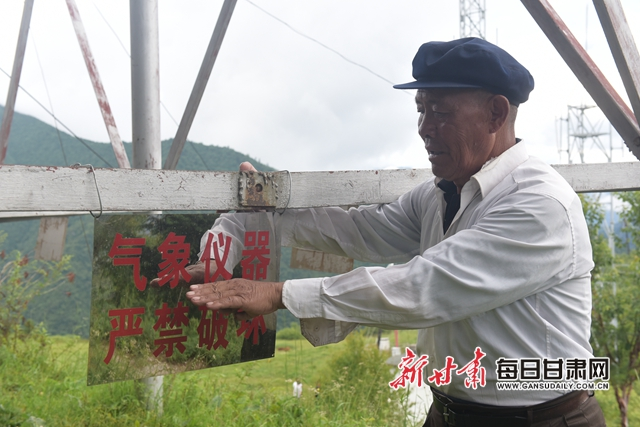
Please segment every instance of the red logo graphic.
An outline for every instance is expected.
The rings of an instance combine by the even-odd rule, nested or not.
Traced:
[[[452,380],[452,372],[458,375],[466,374],[467,376],[464,381],[465,388],[470,388],[477,389],[478,386],[483,387],[486,385],[486,372],[485,368],[480,366],[480,360],[487,355],[477,346],[474,352],[474,359],[459,369],[452,356],[447,356],[445,360],[445,365],[441,370],[433,369],[433,374],[427,378],[428,383],[433,383],[437,386],[450,384]],[[418,388],[422,385],[422,370],[428,363],[428,355],[423,355],[416,360],[415,354],[408,348],[406,348],[406,356],[402,358],[401,363],[397,366],[401,371],[400,375],[389,384],[392,388],[397,389],[417,381]]]
[[[428,355],[421,355],[416,361],[415,358],[416,356],[411,349],[406,348],[406,356],[402,358],[398,368],[402,370],[399,376],[388,384],[393,388],[397,390],[400,387],[405,388],[409,383],[413,383],[417,378],[418,386],[422,386],[423,369],[428,363]]]

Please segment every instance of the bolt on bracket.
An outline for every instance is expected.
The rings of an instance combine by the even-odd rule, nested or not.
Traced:
[[[277,184],[273,174],[262,172],[251,172],[241,171],[239,177],[239,183],[238,187],[239,191],[238,197],[239,205],[243,207],[255,208],[256,207],[268,207],[275,208],[277,205]]]

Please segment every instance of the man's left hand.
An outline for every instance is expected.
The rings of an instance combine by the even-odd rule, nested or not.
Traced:
[[[271,313],[279,309],[286,308],[282,302],[283,282],[261,282],[242,279],[234,279],[227,281],[222,281],[197,285],[192,285],[186,295],[194,304],[199,306],[206,305],[207,309],[217,310],[224,314],[234,314],[237,319],[244,320],[257,316]]]

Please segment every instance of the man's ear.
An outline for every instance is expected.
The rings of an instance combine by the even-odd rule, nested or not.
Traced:
[[[490,115],[489,132],[492,133],[496,133],[504,126],[508,119],[510,111],[510,104],[507,98],[501,95],[494,95],[488,100],[491,116]]]

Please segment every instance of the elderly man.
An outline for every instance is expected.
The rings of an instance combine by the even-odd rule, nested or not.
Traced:
[[[292,280],[281,283],[258,283],[240,279],[192,286],[187,295],[195,304],[247,318],[286,307],[301,320],[301,331],[312,344],[319,345],[340,341],[359,324],[395,328],[419,329],[418,352],[429,357],[425,381],[429,378],[435,396],[425,426],[482,425],[492,426],[605,425],[601,411],[591,392],[563,390],[499,390],[497,368],[507,363],[520,370],[528,369],[520,360],[559,367],[568,360],[586,360],[592,357],[589,341],[591,300],[590,288],[591,248],[580,200],[561,176],[541,161],[528,156],[524,143],[515,138],[514,125],[519,104],[526,101],[534,83],[528,71],[506,52],[484,40],[470,38],[445,42],[430,42],[421,46],[412,64],[415,82],[394,86],[403,89],[417,89],[418,132],[426,148],[436,180],[422,183],[393,203],[342,210],[338,208],[289,210],[277,217],[284,245],[302,246],[373,262],[396,264],[386,268],[362,268],[330,278]],[[234,236],[234,262],[238,262],[244,218],[242,214],[222,216],[211,230]],[[455,373],[469,362],[472,368],[486,367],[473,385],[467,376]]]

